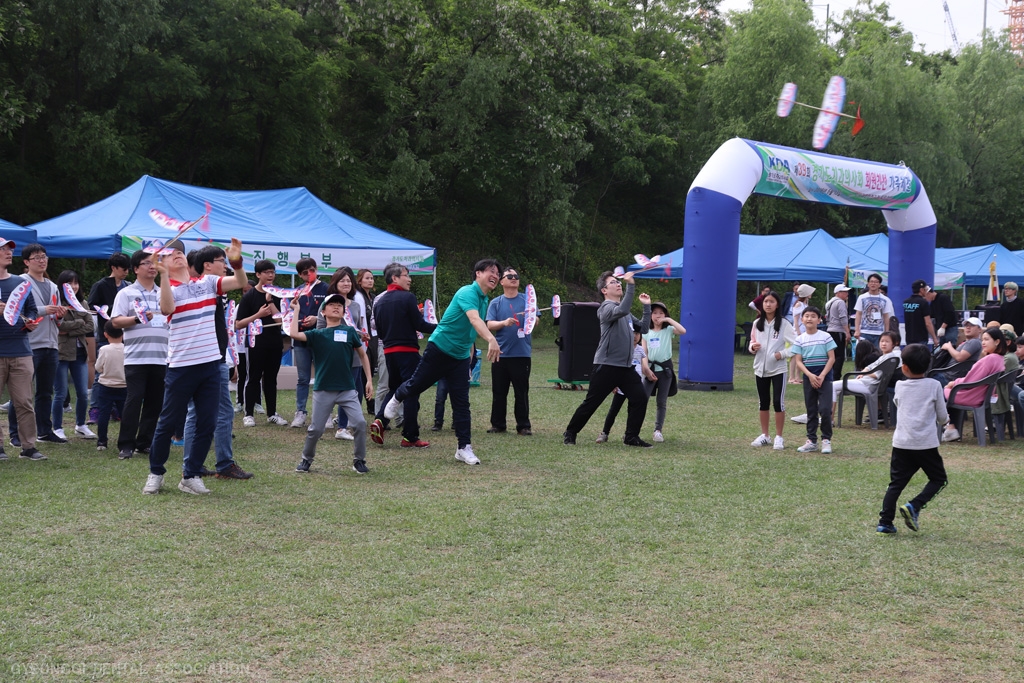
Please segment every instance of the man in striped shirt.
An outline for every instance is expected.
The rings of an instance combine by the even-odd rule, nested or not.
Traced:
[[[189,400],[194,401],[196,412],[196,431],[178,488],[183,492],[193,494],[209,494],[200,475],[212,441],[215,428],[220,393],[222,354],[217,337],[215,320],[217,297],[229,291],[243,288],[247,282],[241,259],[241,242],[233,237],[227,251],[215,250],[210,253],[210,266],[202,277],[189,280],[187,262],[183,253],[177,251],[157,262],[157,268],[160,274],[160,310],[167,318],[169,325],[168,364],[163,406],[154,436],[150,454],[150,474],[142,493],[155,494],[162,487],[172,436],[176,426],[184,422]],[[228,261],[235,272],[232,278],[223,277]],[[196,269],[203,273],[204,264],[196,263]],[[171,279],[177,280],[179,284],[172,286]]]

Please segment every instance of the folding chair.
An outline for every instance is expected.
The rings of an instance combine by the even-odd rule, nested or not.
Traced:
[[[881,404],[885,426],[889,428],[889,416],[887,394],[888,385],[899,363],[899,357],[895,357],[887,359],[875,369],[881,373],[881,377],[871,393],[866,395],[848,390],[848,379],[860,376],[863,372],[857,372],[845,373],[842,380],[843,386],[838,398],[836,428],[841,428],[844,397],[848,395],[856,397],[855,407],[856,411],[855,424],[862,425],[863,411],[866,403],[872,430],[877,430],[879,408]],[[880,404],[880,397],[886,398]]]

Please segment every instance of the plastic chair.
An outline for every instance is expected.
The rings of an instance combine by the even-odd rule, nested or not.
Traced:
[[[899,357],[894,357],[888,359],[876,368],[882,375],[871,394],[865,395],[848,390],[848,379],[860,376],[863,372],[852,372],[843,374],[843,386],[838,398],[836,428],[841,428],[844,397],[848,395],[856,397],[856,413],[855,424],[862,425],[863,411],[866,403],[872,430],[877,430],[879,406],[882,406],[883,416],[886,427],[889,427],[889,416],[887,394],[888,386],[892,376],[899,364]],[[880,397],[886,397],[886,400],[880,402]]]
[[[946,377],[948,381],[964,377],[978,360],[965,360],[967,361],[954,362],[940,368],[931,368],[926,374],[927,377],[934,377],[935,374],[941,373]]]
[[[1014,421],[1010,411],[1000,414],[991,413],[991,402],[988,409],[991,420],[992,432],[996,441],[1001,443],[1004,439],[1004,432],[1008,432],[1009,440],[1015,440],[1014,431]],[[997,381],[997,392],[1002,384],[1008,397],[1010,394],[1010,387],[1014,386],[1019,370],[1017,369],[1012,369],[1006,371],[1000,375]]]
[[[736,350],[746,351],[748,348],[752,334],[753,322],[745,322],[736,326],[743,331],[735,333],[735,346]]]
[[[963,435],[963,425],[967,411],[972,413],[974,430],[978,440],[979,446],[987,446],[985,430],[987,412],[995,386],[1003,372],[999,371],[974,382],[959,384],[953,387],[947,400],[947,410],[960,410],[955,425],[959,433]],[[980,405],[965,405],[956,403],[957,395],[962,391],[978,387],[987,387]]]

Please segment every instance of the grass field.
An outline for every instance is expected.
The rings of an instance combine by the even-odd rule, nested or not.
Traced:
[[[171,473],[160,496],[142,496],[147,460],[118,461],[114,449],[99,454],[89,442],[46,446],[47,462],[0,461],[0,680],[535,681],[1019,681],[1024,679],[1024,531],[1021,511],[1024,440],[981,449],[967,441],[942,447],[951,483],[921,515],[922,532],[880,538],[873,532],[887,479],[891,433],[846,424],[835,433],[835,455],[798,454],[802,425],[787,425],[787,450],[752,449],[757,413],[749,357],[737,356],[735,392],[681,393],[671,400],[665,443],[646,450],[622,446],[624,410],[610,444],[594,445],[603,410],[591,421],[575,449],[561,445],[561,431],[584,394],[549,388],[557,359],[551,342],[536,348],[531,395],[535,436],[488,435],[489,370],[472,394],[474,446],[483,464],[473,468],[454,461],[454,432],[423,433],[433,446],[415,453],[400,451],[393,433],[384,448],[369,445],[367,477],[351,471],[351,443],[324,438],[311,475],[294,474],[303,434],[297,429],[236,424],[235,457],[255,478],[246,482],[211,480],[209,497],[182,495]],[[790,409],[802,412],[801,399],[791,394]],[[919,474],[904,501],[924,484]],[[424,424],[434,396],[424,396]],[[285,391],[282,402],[290,410],[294,394]]]

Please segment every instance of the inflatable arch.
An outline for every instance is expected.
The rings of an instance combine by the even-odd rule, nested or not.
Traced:
[[[930,282],[934,275],[936,217],[919,178],[906,166],[871,162],[734,138],[719,148],[696,177],[688,193],[685,207],[683,275],[681,301],[681,320],[688,332],[681,338],[678,370],[681,388],[704,390],[732,390],[733,375],[738,248],[741,210],[748,197],[754,193],[791,199],[882,210],[890,230],[889,253],[889,292],[898,316],[902,321],[902,301],[910,295],[910,284],[918,278]]]

